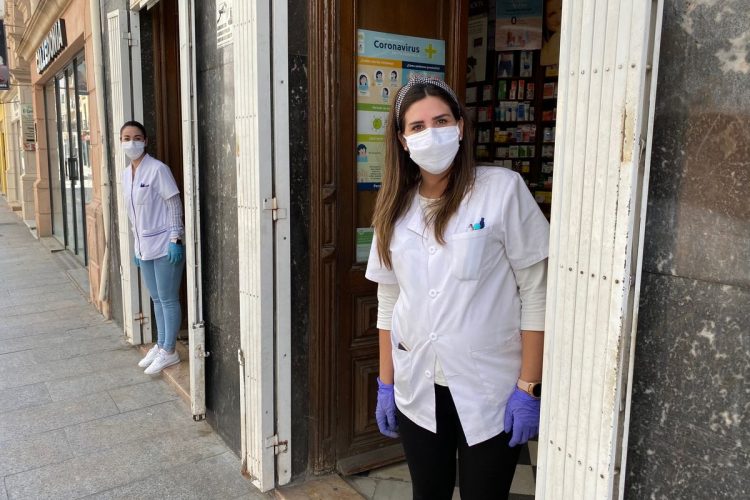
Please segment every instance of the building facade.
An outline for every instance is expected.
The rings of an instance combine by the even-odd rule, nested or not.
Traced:
[[[86,269],[91,300],[103,314],[109,315],[109,302],[98,299],[102,275],[102,262],[106,247],[102,201],[103,189],[100,130],[97,117],[96,88],[92,62],[94,53],[89,1],[22,1],[6,3],[6,19],[12,20],[8,33],[11,85],[3,99],[6,109],[5,136],[9,185],[11,177],[17,176],[15,197],[21,205],[22,216],[39,237],[51,237],[74,258],[75,266]],[[8,197],[11,202],[15,200],[10,189]]]
[[[380,436],[372,416],[377,370],[375,286],[365,280],[356,247],[374,198],[357,178],[357,61],[360,30],[445,41],[443,75],[464,97],[486,80],[470,82],[465,74],[469,25],[478,7],[468,2],[377,2],[289,1],[281,5],[270,2],[104,0],[99,2],[108,108],[109,178],[114,188],[124,161],[116,143],[121,120],[141,119],[149,132],[151,152],[170,166],[184,192],[188,253],[184,310],[194,416],[206,419],[242,458],[245,471],[262,490],[311,474],[360,471],[400,459],[400,446]],[[553,283],[548,292],[550,338],[546,360],[550,377],[542,435],[538,496],[551,498],[549,491],[585,491],[584,497],[624,496],[629,498],[687,496],[743,498],[749,489],[743,444],[747,439],[746,357],[750,219],[741,186],[747,185],[746,95],[750,89],[746,44],[750,21],[739,0],[721,3],[668,0],[652,10],[650,2],[611,2],[582,21],[582,1],[563,2],[563,30],[556,120],[567,120],[558,132],[550,208],[554,239],[571,243],[553,248]],[[106,303],[133,343],[148,342],[153,332],[133,317],[150,315],[130,259],[127,223],[114,193],[106,207],[111,213]],[[80,29],[78,51],[69,49],[44,76],[33,76],[35,117],[46,86],[57,90],[73,74],[88,36]],[[599,157],[584,154],[602,146],[590,130],[613,131],[613,149]],[[37,228],[54,228],[53,208],[37,204]],[[54,188],[39,166],[37,196]],[[616,187],[609,196],[596,197],[597,178]],[[632,25],[605,31],[607,14]],[[483,2],[488,19],[497,14],[494,2]],[[601,102],[613,103],[611,116],[597,110]],[[583,307],[590,302],[602,305],[599,316]],[[597,47],[612,49],[613,66]],[[96,178],[89,206],[96,207]],[[581,275],[597,285],[578,285]],[[554,83],[540,74],[538,84]]]
[[[7,60],[2,63],[7,66],[8,78],[6,82],[0,84],[8,88],[0,92],[0,99],[3,103],[4,113],[2,132],[2,144],[4,155],[5,194],[10,205],[33,231],[36,227],[35,212],[34,185],[36,178],[36,157],[34,153],[35,143],[29,69],[25,61],[18,57],[15,49],[22,35],[25,14],[28,10],[27,4],[6,4],[4,20],[5,48]]]

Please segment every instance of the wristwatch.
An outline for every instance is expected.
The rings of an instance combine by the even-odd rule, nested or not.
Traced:
[[[542,382],[529,382],[519,379],[517,385],[517,387],[531,396],[538,399],[541,397],[542,389]]]

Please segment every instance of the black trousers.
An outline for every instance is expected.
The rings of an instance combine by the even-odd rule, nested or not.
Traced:
[[[522,446],[508,447],[510,436],[504,432],[488,440],[473,446],[468,446],[449,388],[435,384],[437,433],[433,433],[417,425],[398,411],[397,418],[399,429],[412,481],[414,500],[451,500],[456,482],[456,458],[458,454],[458,472],[461,500],[488,500],[507,499]]]

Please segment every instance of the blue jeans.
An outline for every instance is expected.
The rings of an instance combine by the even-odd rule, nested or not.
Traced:
[[[167,255],[154,260],[142,260],[140,267],[143,279],[145,282],[154,305],[154,312],[156,317],[157,335],[157,344],[164,350],[171,352],[175,349],[177,334],[180,328],[182,317],[179,293],[185,259],[180,264],[174,265],[169,262]]]

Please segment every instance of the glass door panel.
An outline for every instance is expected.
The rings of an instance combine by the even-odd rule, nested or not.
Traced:
[[[69,127],[68,94],[65,74],[61,74],[56,77],[57,99],[58,141],[60,169],[62,173],[63,185],[63,195],[65,230],[65,246],[75,254],[77,250],[75,237],[76,233],[76,220],[74,210],[77,197],[73,187],[75,183],[75,171],[72,177],[67,159],[70,155],[70,138]]]
[[[80,158],[81,140],[82,133],[79,127],[82,121],[79,116],[78,106],[79,102],[75,70],[77,64],[74,62],[55,78],[54,83],[57,93],[56,97],[57,105],[57,150],[61,175],[62,193],[61,200],[62,208],[65,246],[85,265],[87,261],[85,225],[85,208],[86,198],[91,198],[91,172],[88,153],[86,157],[85,176],[83,163]],[[90,192],[86,192],[86,180]],[[88,118],[84,125],[88,128]],[[50,160],[54,155],[50,154]]]
[[[83,58],[76,61],[76,91],[78,115],[78,125],[79,129],[78,136],[79,140],[81,185],[84,206],[92,201],[93,187],[93,180],[90,156],[90,133],[89,110],[89,98],[87,89],[86,69]]]
[[[63,199],[64,195],[63,190],[63,173],[61,170],[58,142],[58,126],[55,87],[55,80],[45,86],[44,96],[48,153],[47,157],[49,169],[50,189],[50,193],[52,212],[52,228],[53,234],[60,242],[65,243],[64,213],[63,208],[64,203]]]
[[[69,146],[66,158],[69,178],[71,182],[71,203],[75,220],[74,228],[75,232],[75,253],[85,265],[85,217],[84,200],[81,192],[82,170],[79,154],[79,144],[78,119],[75,78],[72,65],[65,70],[68,101],[68,136]]]

